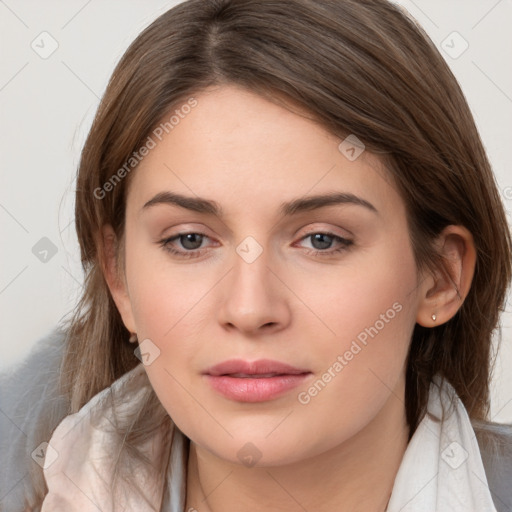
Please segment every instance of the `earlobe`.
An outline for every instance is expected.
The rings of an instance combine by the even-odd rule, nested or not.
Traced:
[[[439,253],[444,260],[446,270],[439,269],[436,273],[425,280],[421,292],[422,296],[417,315],[417,323],[424,327],[431,328],[444,324],[456,315],[468,294],[473,280],[476,263],[476,250],[472,234],[465,228],[461,226],[448,226],[442,233],[438,240]]]
[[[122,318],[124,324],[128,331],[133,332],[137,332],[133,317],[130,299],[127,289],[126,283],[118,266],[118,241],[115,233],[111,225],[105,225],[102,229],[102,242],[101,246],[103,251],[102,258],[102,270],[109,289],[113,299]]]

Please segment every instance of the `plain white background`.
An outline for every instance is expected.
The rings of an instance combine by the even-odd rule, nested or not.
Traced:
[[[66,1],[0,0],[0,72],[1,158],[0,219],[2,247],[2,263],[0,267],[1,348],[0,369],[11,366],[20,361],[41,337],[45,336],[74,305],[80,294],[82,275],[74,229],[73,204],[74,179],[80,152],[97,105],[116,62],[136,35],[160,14],[177,3],[154,0],[70,0]],[[467,97],[494,169],[507,211],[512,207],[512,69],[510,65],[512,54],[512,0],[399,0],[426,30],[449,64]],[[512,336],[510,306],[502,319],[503,339],[493,380],[492,420],[512,423]]]

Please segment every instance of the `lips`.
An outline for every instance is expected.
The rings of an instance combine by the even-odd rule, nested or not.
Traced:
[[[259,360],[251,362],[237,359],[223,362],[208,369],[204,374],[206,379],[213,389],[228,399],[243,402],[261,402],[274,399],[300,385],[311,374],[309,370],[270,360]]]

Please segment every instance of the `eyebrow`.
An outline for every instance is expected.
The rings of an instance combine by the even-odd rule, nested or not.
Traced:
[[[301,212],[314,210],[329,206],[350,204],[363,207],[377,214],[379,213],[376,207],[366,200],[350,193],[342,193],[334,192],[326,194],[310,196],[296,199],[289,202],[282,203],[279,210],[282,216],[290,216]],[[191,197],[167,191],[157,194],[143,205],[142,212],[154,206],[162,204],[173,205],[199,213],[215,215],[219,217],[223,217],[223,211],[219,204],[214,201],[198,197]]]

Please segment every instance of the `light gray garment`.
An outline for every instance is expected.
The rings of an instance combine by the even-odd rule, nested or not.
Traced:
[[[56,329],[48,335],[40,339],[27,359],[13,369],[0,375],[0,512],[18,512],[25,511],[24,498],[33,494],[33,486],[31,474],[42,479],[42,469],[36,464],[38,451],[31,455],[41,443],[48,440],[53,430],[68,413],[68,400],[58,394],[58,382],[61,356],[65,335]],[[512,425],[507,425],[473,422],[479,445],[492,497],[498,512],[512,512]],[[172,463],[176,467],[173,496],[180,494],[177,489],[184,489],[184,475],[176,473],[183,465],[181,460],[184,452],[181,448],[173,454]],[[170,503],[164,498],[168,511],[179,512],[181,507],[176,503]],[[42,439],[36,438],[36,424],[44,434]],[[183,448],[186,440],[182,440],[179,447]],[[183,495],[179,499],[183,504]]]
[[[28,357],[18,365],[0,374],[0,512],[18,512],[25,511],[24,498],[33,496],[34,491],[32,474],[42,482],[42,469],[34,460],[31,455],[38,446],[49,439],[49,435],[60,421],[68,414],[69,401],[58,393],[58,380],[60,372],[60,363],[65,335],[56,328],[38,340]],[[36,425],[38,432],[48,434],[40,439],[36,433]],[[34,454],[35,460],[41,460],[36,456],[39,451]]]

